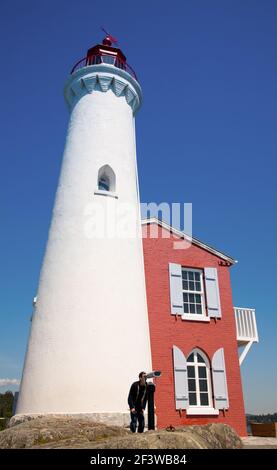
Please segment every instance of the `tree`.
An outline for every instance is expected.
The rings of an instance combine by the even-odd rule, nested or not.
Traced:
[[[9,418],[12,416],[12,412],[14,396],[12,392],[10,391],[6,391],[6,392],[2,394],[0,392],[0,417]]]

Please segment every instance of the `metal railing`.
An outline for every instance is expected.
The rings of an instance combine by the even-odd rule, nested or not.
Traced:
[[[135,72],[130,65],[123,61],[118,57],[107,54],[99,54],[95,55],[92,55],[84,58],[80,60],[75,64],[70,73],[73,74],[75,71],[87,66],[94,65],[103,64],[101,63],[112,65],[120,69],[124,70],[137,80],[137,77]]]
[[[247,308],[242,308],[234,307],[235,320],[236,322],[237,340],[241,342],[248,342],[250,341],[257,342],[259,341],[256,322],[255,309]]]

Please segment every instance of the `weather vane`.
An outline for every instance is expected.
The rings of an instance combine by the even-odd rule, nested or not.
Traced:
[[[116,38],[115,38],[102,27],[101,26],[102,31],[106,34],[106,39],[108,39],[111,44],[117,44],[118,42]]]

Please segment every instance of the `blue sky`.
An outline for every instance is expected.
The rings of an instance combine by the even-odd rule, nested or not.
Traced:
[[[250,412],[277,412],[276,328],[277,324],[276,279],[276,186],[277,58],[277,2],[273,0],[174,0],[170,2],[159,0],[132,2],[53,0],[2,0],[0,24],[1,64],[1,137],[0,141],[1,169],[0,178],[1,224],[0,305],[1,325],[0,348],[0,378],[20,379],[30,323],[32,298],[36,293],[39,272],[45,247],[60,167],[68,119],[68,113],[63,98],[63,86],[73,64],[85,55],[88,48],[102,39],[101,25],[105,26],[119,41],[120,46],[137,73],[143,90],[144,103],[137,117],[137,145],[141,201],[193,202],[193,235],[238,259],[239,263],[232,270],[233,299],[235,305],[256,308],[260,345],[254,345],[242,368],[246,410]],[[16,386],[0,387],[14,390]]]

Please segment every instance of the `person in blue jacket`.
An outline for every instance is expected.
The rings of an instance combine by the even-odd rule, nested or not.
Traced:
[[[145,423],[144,416],[144,412],[146,407],[148,396],[146,377],[146,372],[140,372],[139,377],[139,381],[134,382],[131,386],[128,397],[128,406],[129,404],[131,418],[130,429],[135,434],[137,427],[137,421],[138,423],[138,432],[141,433],[144,431]]]

